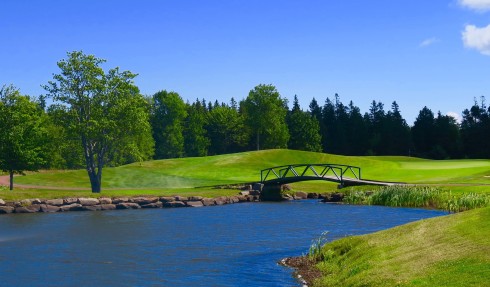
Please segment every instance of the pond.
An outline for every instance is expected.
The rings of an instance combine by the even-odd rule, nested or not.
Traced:
[[[292,276],[292,270],[278,265],[276,261],[289,256],[298,256],[306,253],[312,240],[328,230],[331,239],[351,235],[368,233],[417,220],[447,214],[440,211],[416,209],[326,204],[313,200],[305,200],[282,203],[247,203],[201,208],[154,209],[92,212],[70,212],[51,214],[17,214],[0,216],[0,286],[76,286],[80,285],[109,286],[299,286]]]

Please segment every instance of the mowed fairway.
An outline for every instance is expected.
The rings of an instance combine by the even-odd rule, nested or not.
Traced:
[[[265,150],[267,151],[247,152],[234,154],[204,157],[148,161],[112,168],[106,167],[103,171],[103,189],[162,189],[187,188],[249,182],[255,182],[260,180],[260,170],[270,167],[289,164],[312,163],[332,163],[358,166],[362,168],[362,177],[366,179],[423,184],[471,184],[483,185],[490,184],[490,160],[453,160],[437,161],[406,157],[354,157],[288,150]],[[19,184],[51,187],[82,188],[90,187],[87,175],[83,169],[74,171],[51,171],[29,174],[28,176],[16,177],[15,182]]]

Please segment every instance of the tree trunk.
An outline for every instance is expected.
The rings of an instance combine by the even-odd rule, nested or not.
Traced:
[[[95,169],[90,169],[92,170],[87,169],[87,170],[91,185],[92,193],[100,193],[101,191],[101,183],[97,174],[95,171]]]
[[[11,171],[9,171],[10,182],[9,189],[12,190],[13,190],[13,179],[14,173],[11,169]]]
[[[257,131],[257,138],[256,142],[257,146],[257,151],[261,150],[260,149],[260,143],[259,145],[260,141],[260,133],[261,132]]]

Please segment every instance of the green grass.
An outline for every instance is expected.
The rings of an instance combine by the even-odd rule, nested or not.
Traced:
[[[345,191],[345,197],[343,201],[346,203],[354,204],[377,205],[397,207],[419,207],[443,209],[452,212],[457,212],[469,210],[477,208],[490,206],[490,195],[486,193],[458,193],[454,194],[449,190],[440,187],[428,186],[405,186],[398,185],[394,186],[388,186],[380,187],[369,192],[353,189],[349,189]]]
[[[313,286],[489,286],[490,278],[490,208],[481,208],[470,211],[416,222],[368,235],[344,238],[324,245],[315,256],[319,261],[317,267],[323,272],[323,277],[316,281]]]
[[[150,161],[131,164],[114,168],[104,168],[103,175],[102,194],[116,193],[129,194],[170,192],[177,189],[181,192],[193,193],[195,187],[202,187],[235,183],[255,182],[260,180],[260,170],[270,167],[289,164],[310,163],[326,163],[347,164],[361,167],[363,178],[370,179],[414,183],[426,183],[442,185],[447,185],[454,193],[483,192],[490,192],[490,160],[460,160],[438,161],[406,157],[357,157],[289,150],[267,150],[215,156]],[[21,184],[60,188],[67,190],[49,192],[38,190],[41,195],[36,197],[74,193],[69,189],[85,189],[90,187],[86,170],[69,170],[67,171],[44,171],[14,178],[16,183]],[[294,189],[315,192],[330,192],[336,190],[337,184],[318,181],[292,184]],[[0,190],[0,198],[8,198],[15,197],[8,192]],[[476,186],[463,186],[454,184],[471,184]],[[15,191],[21,197],[20,190]]]
[[[260,177],[260,170],[274,166],[298,163],[328,163],[347,164],[361,167],[363,178],[379,180],[396,181],[415,183],[467,183],[490,184],[490,166],[490,160],[460,160],[438,161],[404,157],[360,157],[342,156],[318,153],[288,150],[267,150],[265,151],[249,152],[215,156],[151,161],[132,164],[114,168],[105,168],[103,176],[103,188],[175,188],[205,186],[242,182],[258,181]],[[28,176],[15,178],[17,183],[51,186],[76,187],[90,187],[85,170],[76,171],[61,171],[32,174]]]

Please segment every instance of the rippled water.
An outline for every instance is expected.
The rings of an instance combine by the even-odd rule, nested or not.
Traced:
[[[279,266],[276,262],[282,258],[306,253],[312,240],[325,231],[330,231],[329,235],[333,239],[348,235],[368,233],[416,220],[446,214],[439,211],[415,209],[324,204],[311,200],[282,203],[249,203],[201,208],[158,209],[93,212],[72,212],[52,214],[25,214],[0,216],[0,286],[77,286],[81,285],[104,286],[298,286],[289,269]]]

